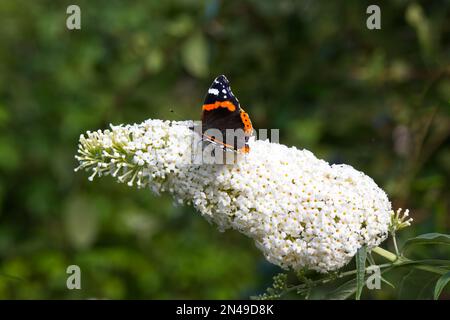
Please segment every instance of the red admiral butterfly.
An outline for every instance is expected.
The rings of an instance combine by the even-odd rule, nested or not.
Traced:
[[[202,108],[202,135],[205,140],[218,144],[227,150],[248,153],[250,148],[247,143],[249,138],[253,132],[253,126],[247,113],[241,108],[238,100],[231,91],[229,80],[223,75],[219,75],[212,83],[205,98]],[[233,138],[234,142],[230,144],[225,143],[226,139],[227,129],[242,130],[244,134],[242,138],[246,139],[240,143]],[[208,129],[215,129],[222,133],[221,138],[208,134]]]

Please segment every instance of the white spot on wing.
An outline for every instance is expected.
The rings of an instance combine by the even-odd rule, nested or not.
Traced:
[[[219,94],[219,90],[214,88],[210,88],[208,91],[209,94],[212,94],[217,96]]]
[[[226,94],[228,92],[224,89],[223,88],[222,93]]]

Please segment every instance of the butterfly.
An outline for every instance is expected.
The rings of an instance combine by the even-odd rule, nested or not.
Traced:
[[[201,121],[202,119],[202,139],[220,146],[226,151],[230,151],[247,153],[251,150],[248,145],[248,139],[253,133],[253,127],[249,115],[241,108],[238,100],[233,93],[231,89],[229,80],[224,75],[220,75],[214,80],[209,88],[203,103]],[[236,133],[234,137],[226,137],[231,131],[226,129],[233,129]]]

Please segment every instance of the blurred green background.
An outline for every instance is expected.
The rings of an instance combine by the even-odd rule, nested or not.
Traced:
[[[87,130],[104,129],[110,124],[141,122],[148,118],[173,119],[199,119],[202,100],[213,77],[226,73],[243,107],[248,111],[256,128],[279,128],[281,143],[309,149],[319,157],[334,163],[347,163],[371,176],[389,194],[394,207],[410,208],[415,221],[413,226],[400,234],[400,242],[411,236],[427,232],[449,232],[450,226],[450,1],[408,1],[400,0],[377,2],[381,7],[382,30],[368,30],[366,8],[372,1],[258,1],[182,0],[160,1],[56,1],[2,0],[0,8],[0,298],[139,298],[246,298],[265,289],[279,269],[266,262],[251,240],[235,231],[219,232],[189,207],[174,207],[169,196],[155,197],[147,190],[139,190],[115,183],[110,177],[88,182],[86,173],[73,173],[78,136]],[[75,3],[81,7],[81,30],[69,31],[66,27],[66,7]],[[80,265],[82,290],[67,290],[66,285],[66,267],[72,264]],[[367,292],[365,298],[397,298],[394,289]],[[420,254],[425,256],[441,254],[425,247]]]

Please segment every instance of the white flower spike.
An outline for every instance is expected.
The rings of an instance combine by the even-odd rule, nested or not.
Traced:
[[[252,238],[269,261],[284,268],[300,269],[305,268],[324,273],[339,269],[349,262],[361,246],[366,245],[369,249],[379,245],[387,237],[391,221],[391,205],[384,191],[378,187],[371,178],[347,165],[331,165],[317,158],[309,151],[266,141],[250,139],[249,144],[251,151],[234,164],[192,164],[193,121],[177,122],[157,120],[148,120],[140,124],[115,126],[105,131],[88,132],[80,137],[77,159],[81,165],[77,168],[91,171],[90,180],[97,176],[111,175],[121,182],[126,182],[129,186],[150,187],[156,194],[166,191],[172,194],[176,202],[192,204],[206,219],[217,224],[220,230],[233,228]]]

